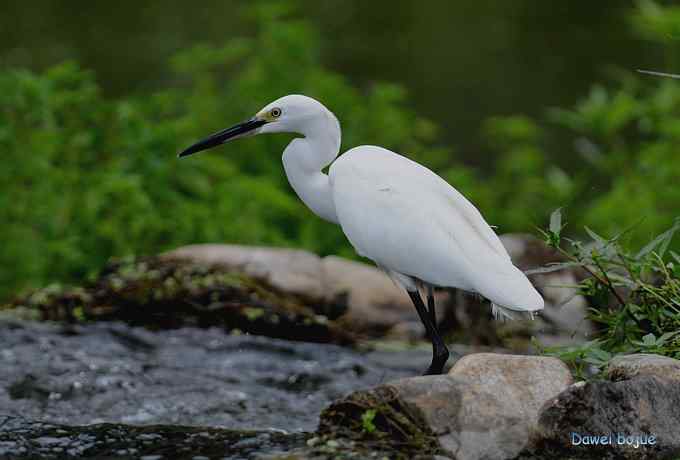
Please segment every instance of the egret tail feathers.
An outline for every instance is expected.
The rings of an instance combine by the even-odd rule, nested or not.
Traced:
[[[535,319],[536,311],[528,310],[524,311],[520,310],[512,309],[502,306],[491,301],[492,313],[495,320],[500,321],[523,319],[525,313],[529,319],[533,320]]]

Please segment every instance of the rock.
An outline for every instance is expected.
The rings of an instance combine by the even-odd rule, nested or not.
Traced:
[[[360,460],[369,459],[420,460],[447,460],[448,457],[425,455],[415,451],[412,455],[405,455],[401,449],[383,448],[375,445],[361,445],[352,441],[331,439],[306,432],[286,432],[282,430],[233,430],[221,428],[175,425],[158,425],[136,426],[121,424],[97,424],[82,426],[62,425],[30,420],[19,416],[0,416],[0,457],[4,460],[39,460],[73,458],[88,460],[110,459],[133,460],[196,460],[219,459],[276,460]]]
[[[321,259],[316,255],[308,251],[283,248],[217,244],[199,244],[184,246],[164,254],[162,258],[187,260],[196,263],[212,266],[219,266],[226,269],[240,271],[250,276],[264,280],[282,291],[310,297],[314,299],[326,299],[328,292],[324,283]]]
[[[516,414],[520,415],[530,424],[537,420],[539,411],[543,403],[552,398],[574,382],[569,369],[563,362],[556,358],[540,356],[529,356],[489,353],[475,353],[464,356],[456,362],[449,372],[451,376],[464,378],[497,395],[508,398],[512,404],[517,404]]]
[[[341,313],[335,307],[278,289],[261,280],[219,265],[208,265],[188,260],[157,257],[146,257],[135,259],[110,262],[96,279],[77,288],[48,287],[15,300],[13,306],[40,312],[42,319],[55,320],[72,323],[88,321],[109,321],[116,320],[156,329],[174,328],[186,325],[207,327],[218,326],[227,330],[285,339],[348,345],[355,343],[356,335],[332,321]]]
[[[407,378],[381,385],[371,390],[355,392],[344,399],[336,402],[322,412],[320,422],[320,433],[343,433],[347,426],[357,434],[365,430],[364,414],[376,411],[373,420],[377,438],[390,438],[415,450],[426,449],[460,459],[500,459],[511,458],[520,452],[527,444],[532,426],[537,420],[540,407],[571,384],[571,375],[564,364],[554,358],[485,354],[463,357],[447,375]]]
[[[422,338],[424,329],[408,296],[401,288],[397,287],[385,273],[372,266],[334,256],[329,256],[322,259],[324,282],[328,295],[336,298],[346,292],[347,311],[341,318],[343,324],[351,328],[375,336],[381,336],[391,329],[403,323],[411,323],[411,327],[415,326],[418,336]]]
[[[680,390],[677,382],[651,375],[640,374],[627,380],[614,382],[604,381],[580,382],[570,387],[543,407],[530,446],[517,458],[573,458],[622,459],[653,459],[676,458],[680,453]],[[607,445],[583,445],[582,436],[607,436],[613,434]],[[632,445],[636,440],[647,445]]]
[[[342,324],[353,331],[375,336],[382,336],[393,327],[405,321],[417,321],[417,315],[406,293],[392,282],[386,274],[374,266],[334,256],[322,258],[308,251],[278,248],[231,245],[203,244],[182,247],[162,255],[168,259],[179,259],[241,271],[246,274],[265,281],[278,289],[324,303],[341,303],[346,310],[342,317]],[[419,336],[424,335],[424,328],[419,325]]]
[[[639,375],[651,375],[666,379],[672,380],[680,383],[680,360],[654,354],[647,354],[641,353],[627,355],[617,356],[610,361],[607,368],[607,375],[610,380],[614,381],[627,380],[635,377]]]

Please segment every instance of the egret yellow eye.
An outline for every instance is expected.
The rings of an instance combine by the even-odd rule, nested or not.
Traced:
[[[282,112],[280,108],[274,108],[270,110],[270,115],[274,118],[278,118],[281,114]]]

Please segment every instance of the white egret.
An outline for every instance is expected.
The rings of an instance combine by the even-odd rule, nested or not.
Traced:
[[[293,139],[283,152],[283,165],[290,184],[302,201],[319,217],[339,225],[357,252],[372,261],[407,291],[432,342],[434,355],[426,374],[440,374],[450,354],[437,329],[433,287],[451,287],[477,293],[490,300],[494,316],[513,318],[513,311],[532,313],[543,308],[544,302],[522,271],[515,267],[500,240],[473,204],[440,177],[427,168],[405,157],[384,148],[369,145],[352,148],[338,158],[341,138],[340,124],[334,114],[318,101],[302,95],[288,95],[270,103],[249,120],[214,134],[181,152],[182,157],[217,146],[233,139],[255,134],[283,132],[300,134],[305,137]],[[419,292],[419,286],[426,287],[428,304],[426,309]],[[328,176],[321,171],[330,164]]]

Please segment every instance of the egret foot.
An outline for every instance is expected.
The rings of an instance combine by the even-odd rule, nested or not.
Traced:
[[[440,375],[444,373],[443,370],[446,363],[449,357],[449,351],[444,345],[444,348],[434,353],[432,361],[430,365],[423,375]]]

